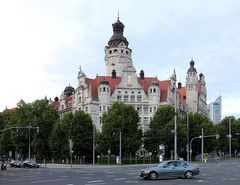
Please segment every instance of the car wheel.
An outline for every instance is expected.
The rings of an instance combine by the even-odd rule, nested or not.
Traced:
[[[156,180],[158,176],[156,172],[150,172],[149,176],[151,180]]]
[[[185,176],[186,179],[191,179],[193,176],[193,172],[191,171],[186,171],[184,176]]]

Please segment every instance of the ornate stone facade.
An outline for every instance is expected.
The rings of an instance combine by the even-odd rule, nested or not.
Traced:
[[[105,54],[106,76],[97,76],[94,78],[88,78],[80,67],[79,72],[77,77],[78,81],[78,85],[75,90],[72,86],[66,87],[59,99],[56,97],[53,103],[58,109],[61,116],[66,112],[80,110],[82,110],[92,115],[93,120],[97,130],[101,131],[102,117],[103,113],[107,111],[112,104],[117,101],[121,101],[134,106],[139,113],[140,121],[139,125],[143,130],[147,129],[151,119],[154,115],[158,107],[164,104],[174,104],[175,100],[175,96],[177,99],[177,106],[182,109],[186,109],[186,103],[188,106],[190,111],[197,112],[201,112],[205,113],[206,97],[206,90],[204,77],[201,73],[199,80],[196,71],[193,60],[189,63],[191,64],[187,74],[186,87],[176,88],[176,76],[175,69],[171,78],[166,80],[160,80],[156,77],[145,77],[144,71],[142,69],[138,76],[134,67],[131,56],[132,51],[128,46],[128,42],[124,35],[124,26],[119,19],[113,25],[113,34],[105,48]]]

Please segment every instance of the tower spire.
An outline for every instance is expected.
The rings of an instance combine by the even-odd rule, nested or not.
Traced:
[[[119,8],[118,10],[118,13],[117,16],[118,14],[117,19],[119,22]]]

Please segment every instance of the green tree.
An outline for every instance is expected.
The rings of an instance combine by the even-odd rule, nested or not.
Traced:
[[[55,126],[51,136],[50,143],[51,148],[53,155],[54,159],[59,159],[69,157],[70,153],[69,146],[69,139],[71,139],[73,143],[73,151],[74,151],[73,155],[80,156],[85,156],[86,160],[90,160],[92,157],[92,151],[93,133],[93,129],[92,120],[90,115],[85,113],[82,111],[77,111],[74,113],[66,113],[60,123],[56,125]]]
[[[158,108],[149,125],[149,129],[145,134],[144,140],[145,146],[148,151],[155,152],[155,154],[157,154],[159,147],[160,144],[164,144],[168,146],[169,148],[172,146],[173,140],[173,135],[171,131],[174,129],[173,126],[174,121],[173,123],[174,114],[175,110],[174,111],[174,106],[170,105],[163,105]]]
[[[159,146],[161,144],[165,144],[166,148],[166,157],[170,157],[170,151],[174,149],[174,133],[172,132],[174,129],[174,107],[171,105],[164,105],[159,107],[152,120],[149,126],[149,130],[145,134],[145,145],[148,151],[158,152]],[[189,141],[194,137],[202,135],[201,134],[202,127],[204,130],[204,135],[210,135],[217,134],[213,124],[208,117],[198,113],[189,113]],[[187,117],[182,115],[177,115],[177,146],[178,156],[186,158],[186,150],[188,129],[187,126]],[[205,142],[205,152],[211,152],[217,148],[212,146],[216,146],[216,138],[207,138],[207,142]],[[193,156],[201,152],[201,140],[195,140],[192,144]]]
[[[125,104],[121,102],[115,102],[110,108],[108,112],[103,115],[102,124],[102,132],[98,134],[97,148],[99,152],[106,155],[109,148],[111,150],[111,154],[118,155],[119,153],[119,146],[120,132],[121,130],[122,156],[128,156],[129,154],[134,155],[139,148],[141,144],[141,140],[142,132],[138,127],[139,119],[138,113],[133,106]]]
[[[9,150],[10,151],[15,152],[15,148],[14,143],[11,136],[11,130],[7,130],[7,131],[0,132],[0,157],[3,156],[8,157]],[[13,110],[6,110],[1,113],[0,114],[0,129],[5,129],[11,127],[15,121],[15,111]]]
[[[30,130],[31,152],[31,156],[36,155],[38,159],[42,159],[46,157],[51,155],[48,142],[50,134],[52,130],[54,124],[59,121],[59,116],[57,110],[46,100],[37,100],[30,104],[25,104],[18,107],[14,110],[10,110],[4,111],[4,127],[7,128],[15,127],[19,127],[19,129],[12,129],[8,131],[5,131],[3,135],[8,134],[8,141],[4,140],[7,142],[11,142],[11,147],[6,143],[3,144],[3,146],[7,146],[7,150],[11,150],[13,154],[16,152],[22,155],[20,157],[28,157],[28,144],[29,132]],[[20,128],[21,127],[27,127],[29,124],[33,127],[39,127],[39,132],[38,134],[36,129]]]
[[[190,142],[192,138],[202,135],[202,129],[203,127],[204,135],[204,136],[211,135],[216,135],[217,133],[213,123],[209,118],[209,117],[199,113],[190,113],[189,116],[189,134]],[[217,142],[216,137],[210,137],[208,138],[204,138],[204,151],[205,153],[209,153],[215,151],[217,147]],[[192,157],[194,157],[196,155],[201,153],[201,139],[194,139],[192,143]]]
[[[232,139],[231,137],[232,142],[231,146],[232,150],[232,154],[234,154],[236,149],[237,152],[240,152],[240,120],[236,120],[233,116],[228,116],[230,117],[225,117],[220,123],[215,126],[216,128],[216,132],[219,133],[220,136],[217,149],[225,153],[229,153],[229,125],[231,122],[231,131]]]

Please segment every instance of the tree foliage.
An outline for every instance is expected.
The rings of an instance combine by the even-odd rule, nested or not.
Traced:
[[[11,146],[9,147],[6,140],[1,144],[2,148],[5,147],[8,151],[2,149],[2,155],[7,154],[11,150],[13,154],[18,153],[24,158],[28,156],[28,146],[29,130],[30,132],[31,150],[32,158],[34,154],[39,158],[44,158],[51,155],[49,145],[48,143],[50,134],[54,125],[59,121],[59,116],[57,110],[45,100],[37,100],[30,104],[25,104],[18,107],[14,110],[7,110],[3,112],[4,118],[4,128],[17,127],[27,127],[29,124],[33,127],[39,127],[39,134],[36,129],[32,129],[22,128],[9,130],[4,132],[1,137],[1,140],[5,138],[5,134],[9,134],[8,135],[9,142]]]
[[[111,107],[108,112],[103,115],[102,124],[102,132],[98,136],[97,144],[99,152],[106,155],[109,148],[111,150],[111,154],[118,155],[119,151],[120,131],[121,131],[122,154],[126,156],[130,154],[134,155],[139,148],[141,144],[141,139],[142,133],[138,126],[139,118],[138,113],[133,106],[125,104],[121,102],[115,102]]]
[[[51,136],[50,143],[51,148],[53,155],[54,159],[63,159],[69,157],[70,153],[69,144],[69,139],[71,139],[73,143],[73,155],[80,156],[85,156],[86,160],[90,160],[92,157],[92,151],[93,133],[93,129],[92,120],[89,114],[87,114],[82,111],[77,111],[74,113],[66,113],[60,123],[56,125],[55,126]]]
[[[231,137],[232,135],[231,142],[232,154],[236,153],[235,152],[235,149],[239,154],[240,150],[240,119],[236,120],[233,116],[228,116],[230,117],[225,117],[220,123],[216,125],[216,131],[220,136],[217,147],[218,150],[225,153],[229,153],[229,126],[231,126]]]

